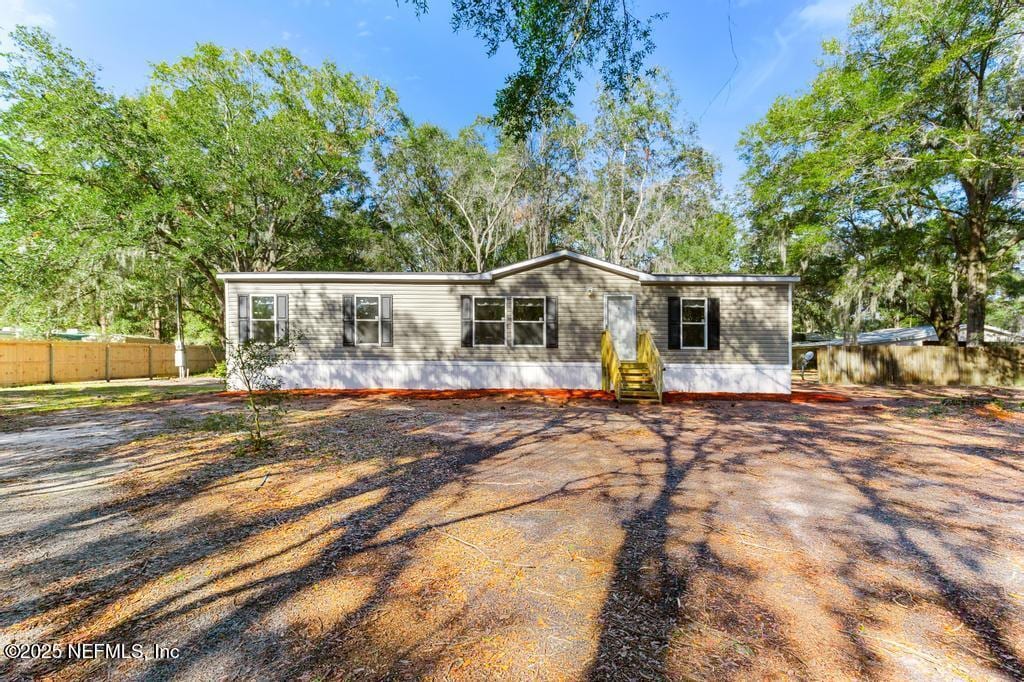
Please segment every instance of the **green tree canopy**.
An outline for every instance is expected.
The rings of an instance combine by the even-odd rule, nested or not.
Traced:
[[[671,265],[673,245],[691,235],[696,225],[714,212],[714,201],[721,192],[717,182],[718,163],[697,141],[695,126],[681,115],[674,89],[662,74],[638,81],[624,100],[605,90],[597,97],[595,119],[592,125],[584,126],[576,138],[576,152],[580,168],[577,178],[579,199],[579,214],[572,229],[570,243],[580,250],[611,262],[647,270]]]
[[[380,161],[380,215],[390,226],[403,266],[425,270],[482,270],[525,257],[539,255],[564,246],[623,265],[646,269],[684,264],[731,269],[735,254],[735,223],[718,209],[717,161],[697,143],[694,126],[681,118],[673,91],[664,78],[639,80],[625,101],[604,90],[598,95],[596,120],[589,126],[563,113],[521,142],[483,119],[452,137],[434,125],[409,126]]]
[[[630,0],[453,0],[452,5],[452,25],[454,30],[470,30],[484,41],[489,56],[493,56],[504,45],[511,45],[520,60],[520,68],[508,77],[495,98],[496,121],[514,138],[522,140],[570,105],[578,83],[587,67],[597,66],[606,90],[624,99],[644,70],[644,60],[653,51],[652,24],[663,15],[642,18],[636,15]],[[428,10],[429,0],[407,0],[420,12]]]
[[[855,9],[848,43],[829,42],[823,68],[805,95],[778,100],[763,120],[748,129],[740,146],[748,165],[751,230],[749,250],[755,266],[774,265],[806,274],[803,292],[828,293],[829,301],[807,301],[804,314],[837,320],[840,326],[857,328],[865,317],[880,318],[880,307],[931,321],[946,341],[953,342],[960,319],[966,318],[969,344],[981,343],[990,284],[1020,260],[1024,221],[1020,180],[1024,171],[1024,74],[1020,62],[1020,37],[1024,27],[1024,6],[1013,0],[956,1],[937,3],[926,0],[871,0]]]
[[[155,65],[150,88],[137,96],[114,97],[99,86],[94,71],[37,30],[20,29],[13,34],[15,46],[0,77],[0,96],[13,104],[0,113],[0,189],[7,216],[1,224],[5,275],[1,286],[16,299],[33,295],[23,283],[27,278],[47,281],[46,292],[64,291],[73,299],[48,301],[51,309],[87,299],[99,317],[114,303],[105,299],[129,270],[139,284],[123,298],[147,309],[167,298],[169,277],[184,277],[187,309],[218,330],[222,324],[222,285],[214,278],[218,271],[352,266],[357,262],[369,230],[364,208],[371,186],[364,167],[373,149],[385,141],[397,117],[395,95],[373,81],[340,72],[332,62],[309,68],[285,50],[229,52],[206,44],[178,63]]]
[[[522,137],[483,117],[454,136],[430,124],[414,125],[398,110],[395,94],[374,81],[343,72],[330,62],[311,68],[286,50],[230,51],[206,44],[175,63],[154,65],[148,88],[118,97],[99,86],[95,70],[37,30],[19,29],[0,71],[0,97],[11,104],[0,111],[0,287],[3,322],[46,330],[65,324],[137,333],[165,319],[180,278],[189,327],[219,338],[223,331],[223,288],[215,276],[222,271],[405,269],[479,271],[567,246],[632,267],[726,269],[734,261],[735,223],[717,207],[717,163],[697,142],[694,126],[682,118],[669,82],[661,77],[636,80],[625,97],[605,88],[598,93],[596,121],[588,125],[559,110]]]

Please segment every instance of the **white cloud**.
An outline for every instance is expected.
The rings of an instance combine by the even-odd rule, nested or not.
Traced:
[[[41,10],[32,8],[26,0],[0,0],[0,26],[6,31],[12,30],[17,25],[22,24],[51,29],[55,27],[56,21],[52,14]]]
[[[356,28],[360,29],[364,29],[368,26],[368,22],[365,20],[361,20],[356,23]]]
[[[292,32],[287,31],[283,31],[281,34],[281,39],[284,41],[289,41],[293,36]]]
[[[827,28],[846,25],[849,19],[849,15],[857,0],[815,0],[801,9],[797,14],[798,21],[804,28]]]
[[[763,63],[753,72],[750,83],[745,86],[751,90],[758,88],[775,74],[780,67],[788,61],[790,54],[790,46],[793,36],[781,33],[780,31],[775,31],[773,35],[776,47],[774,56]]]
[[[369,37],[372,35],[372,31],[364,30],[357,33],[357,37]]]

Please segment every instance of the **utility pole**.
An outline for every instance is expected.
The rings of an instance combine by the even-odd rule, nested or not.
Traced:
[[[187,371],[186,355],[183,332],[181,283],[180,277],[177,278],[176,301],[176,316],[177,330],[175,344],[175,364],[178,369],[179,379],[184,379]]]

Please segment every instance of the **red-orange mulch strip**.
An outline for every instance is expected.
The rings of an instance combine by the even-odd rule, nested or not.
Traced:
[[[614,393],[598,390],[568,389],[445,389],[441,390],[427,389],[291,389],[284,392],[289,395],[308,397],[336,397],[359,398],[379,397],[433,400],[458,399],[471,399],[491,397],[540,398],[563,400],[578,399],[601,400],[614,400]],[[227,391],[220,394],[226,396],[242,396],[245,392],[235,391]]]
[[[828,402],[841,403],[850,402],[850,398],[846,396],[832,393],[798,390],[788,394],[758,393],[722,393],[716,392],[708,393],[668,392],[663,393],[663,403],[719,400],[726,401],[760,401],[798,403],[813,403]]]
[[[608,391],[577,389],[446,389],[442,390],[422,389],[292,389],[284,392],[291,396],[366,398],[374,397],[420,399],[426,400],[469,399],[493,397],[528,398],[541,398],[559,400],[591,400],[614,401],[614,394]],[[796,403],[849,402],[850,398],[837,394],[807,391],[795,391],[791,394],[743,393],[701,393],[665,392],[662,399],[665,403],[713,400],[790,402]],[[241,397],[245,392],[227,391],[218,395]]]

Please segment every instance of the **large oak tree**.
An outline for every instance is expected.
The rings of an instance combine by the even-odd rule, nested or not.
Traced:
[[[340,72],[331,62],[310,68],[285,50],[229,52],[208,44],[176,63],[155,65],[149,89],[137,96],[116,97],[100,88],[94,70],[56,45],[42,31],[21,29],[13,34],[15,45],[0,76],[0,97],[11,104],[0,112],[0,195],[5,215],[0,224],[4,278],[0,283],[13,305],[50,309],[90,300],[101,318],[127,272],[149,287],[136,286],[125,299],[147,310],[168,299],[175,277],[184,278],[187,308],[217,330],[222,326],[223,288],[215,278],[217,271],[352,267],[359,262],[369,227],[363,208],[372,185],[363,167],[372,149],[386,138],[395,118],[395,96],[376,82]],[[48,299],[31,301],[38,291]]]
[[[856,324],[864,314],[873,314],[881,300],[930,320],[945,340],[953,344],[959,320],[966,319],[968,344],[982,344],[990,281],[1007,273],[1019,259],[1024,232],[1024,198],[1020,183],[1024,169],[1024,73],[1021,61],[1024,8],[1017,0],[871,0],[855,9],[847,43],[831,42],[822,70],[805,95],[778,100],[765,118],[746,132],[742,148],[749,165],[746,179],[750,190],[754,245],[777,244],[782,267],[808,270],[819,290],[831,289],[833,310]]]

